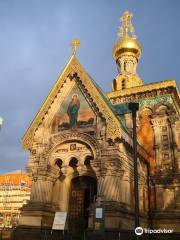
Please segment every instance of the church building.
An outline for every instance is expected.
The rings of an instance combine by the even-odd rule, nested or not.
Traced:
[[[130,230],[134,231],[134,191],[133,160],[132,114],[128,107],[129,102],[139,103],[139,110],[137,114],[137,148],[140,224],[142,228],[156,229],[160,228],[172,229],[176,232],[180,231],[180,103],[179,92],[175,80],[168,80],[146,84],[137,73],[138,62],[142,53],[141,45],[136,36],[132,22],[132,14],[127,11],[121,16],[121,24],[118,39],[113,48],[113,58],[117,67],[117,75],[112,82],[112,89],[109,93],[103,91],[86,71],[75,55],[80,41],[76,38],[72,43],[73,52],[71,57],[22,139],[23,148],[29,152],[29,159],[27,165],[27,170],[32,179],[32,188],[30,200],[21,210],[21,215],[18,226],[15,232],[16,240],[22,239],[21,234],[27,233],[25,240],[29,240],[28,236],[32,235],[35,240],[40,239],[38,233],[43,229],[52,229],[55,212],[67,212],[65,231],[71,236],[67,239],[74,239],[80,227],[80,232],[97,231],[103,226],[105,233],[109,234],[117,231]],[[96,206],[103,210],[103,221],[95,222],[96,214],[94,210]]]

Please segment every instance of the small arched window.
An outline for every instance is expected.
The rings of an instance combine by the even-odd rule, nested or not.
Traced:
[[[60,159],[56,159],[55,161],[55,165],[56,165],[61,169],[63,161]]]
[[[113,90],[116,91],[117,89],[117,83],[116,79],[113,79]]]
[[[94,160],[93,159],[93,157],[91,156],[86,156],[84,163],[84,165],[90,165],[90,161]]]
[[[74,157],[70,160],[69,165],[69,166],[73,168],[77,167],[78,160]]]
[[[126,71],[127,62],[125,60],[124,63],[124,71]]]
[[[126,87],[126,80],[124,79],[122,79],[122,89],[125,89]]]

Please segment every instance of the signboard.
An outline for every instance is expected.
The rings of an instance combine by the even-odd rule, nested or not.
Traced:
[[[104,197],[99,195],[94,198],[94,230],[96,233],[96,234],[100,235],[104,235],[104,207],[105,209],[104,202]]]
[[[101,208],[96,208],[95,211],[95,218],[98,219],[102,219],[103,215],[103,209]]]
[[[66,220],[67,216],[67,212],[56,212],[55,215],[53,224],[52,229],[55,230],[64,230],[65,228]]]

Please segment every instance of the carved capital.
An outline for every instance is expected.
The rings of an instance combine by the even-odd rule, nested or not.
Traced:
[[[104,175],[109,176],[107,175],[112,176],[120,176],[118,177],[122,176],[122,175],[124,171],[121,167],[121,165],[120,161],[116,161],[118,160],[114,161],[104,161],[101,171],[101,174]]]

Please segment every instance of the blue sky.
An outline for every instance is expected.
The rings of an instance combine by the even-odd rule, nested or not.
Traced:
[[[179,76],[180,63],[179,59],[180,53],[179,41],[180,37],[180,0],[120,0],[75,0],[77,1],[70,0],[66,1],[60,0],[0,0],[0,110],[0,114],[4,119],[4,125],[0,133],[0,173],[14,170],[24,168],[28,159],[28,154],[21,149],[21,139],[27,128],[53,85],[67,62],[71,55],[71,42],[74,37],[79,37],[81,42],[78,53],[78,58],[86,70],[105,91],[110,91],[112,80],[117,74],[116,66],[112,58],[112,48],[117,38],[117,34],[119,26],[119,18],[125,10],[133,11],[134,15],[133,21],[137,36],[142,45],[142,56],[139,62],[138,72],[145,83],[160,81],[168,79],[176,79],[179,86],[180,81]]]

